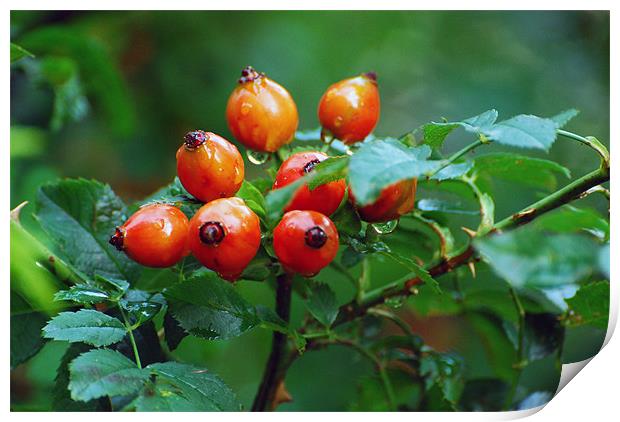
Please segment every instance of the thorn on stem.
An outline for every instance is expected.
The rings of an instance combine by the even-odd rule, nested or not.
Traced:
[[[470,238],[474,238],[476,236],[477,232],[473,230],[466,227],[461,227],[461,228]]]
[[[469,261],[467,265],[471,273],[473,278],[476,278],[476,271],[475,264],[473,261]]]

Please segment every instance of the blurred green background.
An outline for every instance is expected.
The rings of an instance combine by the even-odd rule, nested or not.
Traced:
[[[300,115],[300,130],[317,128],[316,105],[325,88],[333,82],[369,70],[378,72],[383,114],[375,133],[379,136],[400,135],[430,120],[465,118],[496,107],[502,119],[521,113],[550,116],[573,106],[582,112],[569,126],[571,132],[596,136],[609,146],[609,13],[601,12],[316,12],[11,12],[11,40],[37,55],[11,65],[11,206],[34,199],[39,184],[60,177],[94,178],[110,184],[128,203],[148,195],[175,177],[175,152],[185,131],[198,128],[216,132],[232,140],[223,115],[227,99],[243,67],[250,64],[285,86],[296,100]],[[340,410],[373,408],[363,397],[362,382],[373,374],[371,365],[350,350],[336,347],[302,356],[292,368],[286,383],[295,401],[280,406],[281,410]],[[256,389],[268,351],[270,333],[258,330],[228,342],[210,342],[186,338],[174,355],[177,359],[202,365],[221,375],[248,407]],[[457,351],[466,359],[468,372],[482,376],[489,371],[489,354],[471,329],[480,323],[467,316],[449,311],[449,305],[420,301],[417,305],[407,304],[400,311],[426,339],[438,349]],[[22,409],[48,409],[55,370],[66,345],[50,342],[37,357],[12,372],[12,403]],[[548,155],[533,153],[561,162],[577,177],[597,165],[597,156],[578,145],[560,139]],[[494,192],[498,219],[538,198],[539,192],[501,183]],[[599,349],[604,333],[592,329],[569,331],[565,361],[581,360]],[[526,370],[524,382],[551,391],[558,382],[548,364]],[[268,286],[252,283],[239,285],[242,293],[255,302],[271,304],[273,294]],[[461,278],[466,290],[501,283],[482,265],[477,279]],[[329,270],[318,277],[330,283],[344,303],[353,290]],[[448,139],[445,152],[457,150],[470,140],[463,132]],[[395,270],[378,261],[373,268],[384,280]],[[246,162],[247,179],[262,175],[261,168]],[[35,231],[35,227],[26,207],[23,224]],[[604,211],[604,204],[588,199],[587,205]],[[301,318],[303,304],[295,302],[297,319]],[[494,335],[485,327],[486,337]]]

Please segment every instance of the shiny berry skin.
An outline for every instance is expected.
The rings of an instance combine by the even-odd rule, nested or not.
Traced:
[[[119,251],[123,251],[133,260],[145,266],[152,267],[168,267],[175,264],[188,254],[187,240],[189,221],[183,212],[174,206],[165,204],[150,204],[142,207],[136,212],[121,226],[116,228],[115,234],[110,238],[109,243],[115,246]]]
[[[339,239],[337,230],[333,222],[326,216],[315,211],[305,211],[295,210],[286,213],[273,231],[273,247],[276,255],[286,271],[299,274],[308,277],[314,276],[334,259],[338,251]]]
[[[312,192],[306,185],[299,188],[291,201],[286,207],[284,211],[299,210],[313,210],[329,216],[338,208],[344,196],[346,188],[346,184],[344,180],[339,180],[316,187]],[[281,188],[292,183],[301,177],[312,171],[317,164],[329,158],[326,154],[314,151],[312,152],[302,152],[291,155],[281,166],[276,175],[273,189]]]
[[[417,179],[411,179],[398,182],[384,189],[377,200],[371,204],[360,207],[356,205],[357,210],[362,220],[369,222],[384,222],[396,219],[410,212],[414,206],[417,183]],[[353,192],[349,188],[349,197],[351,202],[355,204],[355,200]]]
[[[206,132],[197,130],[186,134],[184,138],[184,143],[176,152],[177,166],[177,174],[184,188],[192,195],[204,203],[219,198],[234,196],[241,186],[244,178],[244,164],[242,156],[234,145],[222,137],[211,132]]]
[[[236,139],[250,149],[262,152],[273,152],[292,141],[298,125],[298,112],[295,102],[287,90],[263,74],[255,71],[252,67],[248,66],[243,71],[238,84],[229,97],[226,110],[226,116],[229,128]]]
[[[260,246],[261,237],[259,217],[239,198],[233,197],[218,199],[210,202],[201,207],[191,219],[189,225],[189,247],[193,255],[206,267],[216,272],[223,278],[229,281],[233,281],[237,279],[256,254]]]
[[[364,140],[374,129],[379,119],[380,111],[380,100],[375,73],[366,73],[358,76],[340,81],[330,86],[321,98],[318,109],[318,117],[322,127],[330,132],[335,137],[346,143],[350,144]]]

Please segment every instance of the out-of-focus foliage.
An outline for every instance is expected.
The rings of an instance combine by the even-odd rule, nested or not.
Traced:
[[[482,234],[500,219],[599,164],[592,151],[555,136],[554,122],[526,116],[510,119],[519,113],[548,117],[573,105],[582,113],[567,125],[572,132],[595,135],[609,145],[609,13],[593,12],[74,12],[12,12],[11,20],[11,206],[36,199],[39,207],[26,206],[11,227],[11,325],[12,408],[16,410],[51,410],[64,403],[86,409],[122,409],[128,402],[99,400],[99,396],[138,393],[137,410],[186,410],[189,396],[204,404],[206,410],[249,408],[268,352],[270,331],[250,328],[263,326],[286,331],[264,305],[273,306],[273,288],[264,280],[271,275],[269,250],[232,290],[226,285],[200,283],[213,277],[209,271],[195,276],[195,291],[168,289],[168,310],[155,292],[172,285],[179,275],[173,270],[141,270],[112,250],[105,237],[133,208],[123,204],[154,197],[181,204],[188,214],[196,208],[178,182],[152,194],[175,178],[175,151],[187,129],[208,129],[233,140],[223,118],[226,101],[242,67],[249,64],[286,86],[298,104],[301,129],[317,127],[316,106],[325,88],[337,80],[368,70],[378,72],[383,111],[376,136],[409,134],[449,153],[466,145],[476,131],[501,144],[491,153],[476,152],[473,161],[479,192],[462,183],[420,182],[416,213],[402,219],[396,232],[359,238],[361,227],[353,211],[344,206],[333,219],[349,242],[335,262],[293,296],[292,327],[298,327],[307,309],[326,328],[336,320],[337,306],[351,299],[358,278],[373,288],[408,275],[421,275],[421,265],[438,261],[467,237],[459,227],[477,227]],[[605,305],[609,284],[605,280],[578,286],[585,278],[609,276],[609,252],[601,251],[600,267],[592,268],[598,252],[581,241],[605,242],[609,240],[608,208],[592,194],[575,208],[567,205],[533,223],[548,263],[532,258],[532,238],[510,240],[506,249],[499,236],[479,246],[484,256],[503,259],[502,270],[477,263],[475,279],[466,267],[442,278],[440,295],[430,276],[411,299],[392,298],[387,306],[432,349],[419,349],[421,340],[376,317],[367,316],[359,327],[372,344],[363,345],[385,361],[396,393],[389,398],[372,362],[352,349],[335,346],[307,353],[292,365],[286,383],[294,401],[280,405],[280,410],[331,410],[446,409],[505,409],[507,397],[522,409],[546,402],[558,384],[558,363],[585,359],[599,350],[607,323]],[[140,371],[127,359],[132,349],[119,319],[96,310],[82,311],[78,326],[66,326],[61,313],[41,331],[49,317],[64,306],[92,303],[95,294],[117,304],[140,328],[134,331],[144,362]],[[260,167],[246,163],[247,182],[238,194],[265,220],[277,218],[285,194],[262,197],[271,180]],[[524,354],[528,360],[516,391],[510,391],[519,340],[515,330],[520,320],[503,277],[517,287],[524,312]],[[553,273],[562,280],[527,275],[537,264],[546,269],[567,240],[588,251]],[[324,172],[349,169],[362,187],[372,175],[362,153],[351,159],[332,160]],[[119,383],[105,372],[93,383],[96,359],[108,361],[111,372],[126,374],[127,383]],[[114,345],[115,351],[90,350],[82,345],[68,345],[46,338]],[[227,319],[209,332],[201,331],[201,318]],[[214,374],[199,381],[211,383],[208,390],[190,378],[204,367]],[[510,149],[515,142],[546,150],[553,143],[550,153]],[[471,174],[471,165],[443,169],[445,175]],[[534,138],[513,131],[515,126],[537,129]],[[156,329],[164,332],[169,351],[160,350]],[[80,177],[103,181],[76,180],[47,184],[59,177]],[[159,364],[163,352],[184,363]],[[423,163],[440,163],[444,157],[435,152]],[[503,112],[499,120],[492,111],[467,121],[494,106]],[[417,158],[415,150],[403,147],[405,159]],[[207,341],[183,334],[183,328],[202,338],[230,340]],[[197,264],[190,259],[182,264],[189,273]],[[388,179],[394,175],[379,171],[375,178]],[[116,328],[114,339],[100,334]],[[377,152],[367,143],[368,158]],[[130,291],[121,278],[134,282]],[[74,243],[63,243],[69,231]],[[149,376],[155,383],[141,388]],[[562,356],[555,353],[563,340]]]

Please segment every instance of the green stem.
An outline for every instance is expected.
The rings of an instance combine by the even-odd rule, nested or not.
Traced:
[[[333,260],[329,265],[335,270],[337,271],[350,281],[353,285],[353,286],[357,287],[358,285],[358,280],[350,274],[350,273],[342,264],[335,260]]]
[[[509,229],[524,224],[549,211],[579,198],[582,193],[593,187],[605,182],[609,181],[609,169],[604,166],[587,174],[539,201],[495,224],[490,232]],[[411,294],[411,287],[421,283],[421,279],[417,277],[407,280],[401,279],[365,294],[360,302],[354,301],[341,306],[338,318],[332,327],[337,326],[365,314],[369,308],[381,304],[389,297],[402,295],[406,296]],[[472,245],[466,245],[449,259],[445,260],[428,269],[429,274],[434,278],[449,272],[462,265],[466,264],[476,257]]]
[[[484,235],[492,228],[494,221],[494,205],[490,200],[486,207],[485,204],[485,193],[482,192],[475,182],[474,178],[463,176],[459,180],[468,186],[471,190],[479,204],[480,214],[480,222],[476,231],[478,235]]]
[[[383,317],[390,320],[396,325],[407,335],[411,336],[415,335],[409,324],[408,324],[402,319],[395,314],[389,311],[383,309],[373,308],[368,311],[368,314]]]
[[[137,346],[133,332],[134,328],[130,326],[128,319],[120,304],[119,304],[118,308],[124,321],[129,337],[130,341],[138,368],[142,369],[142,366]]]
[[[357,301],[359,305],[364,306],[368,304],[378,302],[382,299],[398,295],[405,289],[405,284],[415,276],[416,272],[409,272],[402,277],[379,288],[367,292],[359,297]]]
[[[525,364],[524,350],[525,338],[525,311],[516,291],[513,287],[508,288],[518,316],[518,339],[516,361],[514,365],[515,373],[509,393],[506,398],[504,406],[505,410],[509,410],[512,406],[512,404],[519,382],[522,371]]]
[[[524,224],[545,213],[569,202],[577,198],[584,192],[591,188],[609,180],[609,169],[604,167],[593,171],[585,175],[566,186],[535,203],[508,217],[495,224],[494,230],[503,230]]]
[[[560,135],[579,142],[591,148],[597,152],[601,158],[602,162],[602,167],[606,167],[609,168],[610,158],[609,152],[605,146],[599,141],[593,137],[585,137],[575,134],[571,132],[559,129],[557,132]]]
[[[458,151],[445,160],[438,168],[426,175],[427,179],[429,179],[436,174],[466,154],[479,146],[489,143],[489,141],[480,139],[475,142],[466,146],[462,149]]]

